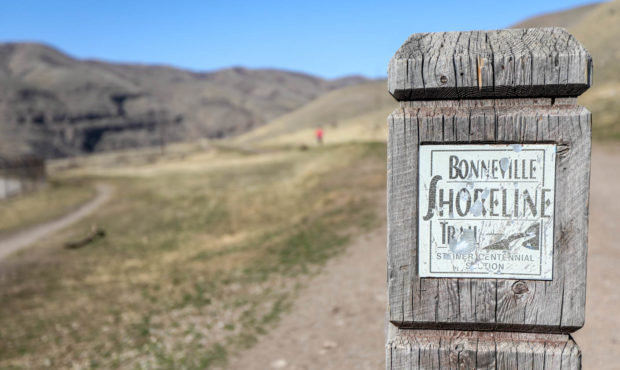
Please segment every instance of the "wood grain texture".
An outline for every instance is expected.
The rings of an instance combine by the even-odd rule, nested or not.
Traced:
[[[569,333],[584,325],[587,236],[587,222],[591,136],[591,115],[586,109],[574,104],[576,99],[508,99],[498,100],[423,102],[406,102],[389,117],[388,166],[388,272],[389,322],[400,328],[522,331],[530,332]],[[506,279],[475,279],[419,278],[417,268],[417,208],[418,150],[421,143],[498,143],[557,143],[553,269],[553,281],[524,280],[527,291],[514,292],[513,286],[518,280]]]
[[[592,82],[592,59],[587,50],[564,29],[554,28],[512,29],[489,31],[422,33],[412,35],[400,48],[391,60],[388,69],[388,90],[399,101],[430,99],[456,99],[465,98],[577,96],[589,88]]]
[[[470,331],[414,330],[401,330],[395,332],[388,340],[386,347],[387,369],[542,369],[581,369],[581,353],[575,342],[567,335],[523,333],[501,333]]]

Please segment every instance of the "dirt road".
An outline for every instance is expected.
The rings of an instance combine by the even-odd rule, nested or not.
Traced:
[[[382,228],[355,241],[345,254],[329,262],[321,274],[307,282],[307,288],[301,292],[289,314],[254,347],[236,358],[231,359],[228,369],[376,369],[384,368],[384,315],[386,304],[386,229]],[[586,323],[585,327],[573,335],[582,349],[584,369],[619,369],[620,364],[620,290],[614,284],[620,280],[620,252],[618,220],[620,213],[620,197],[616,196],[620,181],[620,149],[595,147],[592,158]]]
[[[350,246],[345,254],[328,262],[323,273],[312,279],[297,299],[291,312],[253,348],[246,352],[241,358],[233,359],[228,368],[235,369],[379,369],[384,367],[384,317],[386,306],[386,228],[382,228],[357,240]]]
[[[4,258],[10,254],[28,246],[43,238],[52,234],[68,226],[90,214],[111,197],[112,189],[109,185],[103,184],[97,184],[95,197],[75,210],[57,219],[50,221],[41,224],[4,237],[0,237],[0,260]]]
[[[620,198],[618,194],[620,183],[620,147],[613,148],[607,147],[595,147],[592,156],[592,167],[590,197],[590,207],[586,304],[586,322],[584,328],[573,335],[582,351],[584,369],[620,369],[620,290],[616,284],[620,279],[620,245],[619,241],[620,231]]]

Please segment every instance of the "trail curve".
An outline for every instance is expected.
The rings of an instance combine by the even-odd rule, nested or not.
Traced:
[[[5,236],[0,237],[0,260],[21,249],[25,248],[41,239],[54,233],[76,222],[89,215],[97,209],[110,198],[113,192],[112,187],[107,184],[96,184],[96,196],[76,209],[63,216]]]

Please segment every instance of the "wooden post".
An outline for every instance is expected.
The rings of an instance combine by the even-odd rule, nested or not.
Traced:
[[[388,170],[388,293],[386,369],[436,368],[549,369],[580,369],[581,352],[569,334],[583,327],[585,314],[587,227],[591,139],[591,112],[576,104],[576,98],[592,84],[592,60],[587,50],[565,30],[559,28],[414,34],[402,45],[390,62],[388,84],[390,92],[401,104],[389,117]]]

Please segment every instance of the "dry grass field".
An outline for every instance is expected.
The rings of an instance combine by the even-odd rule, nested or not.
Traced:
[[[152,163],[79,167],[62,172],[63,181],[104,182],[115,187],[114,198],[93,215],[28,249],[14,255],[0,263],[0,368],[81,367],[98,368],[200,368],[223,365],[234,352],[253,344],[287,309],[298,286],[330,257],[341,252],[354,232],[381,224],[373,212],[378,193],[385,188],[385,145],[380,143],[334,145],[303,150],[287,149],[251,154],[231,149],[216,149],[189,155],[183,159],[163,159]],[[63,243],[84,236],[94,223],[105,230],[107,236],[75,251],[63,248]],[[32,199],[30,204],[44,204],[44,200]]]
[[[31,226],[62,216],[86,201],[94,195],[94,189],[86,182],[75,179],[71,180],[55,179],[49,182],[44,189],[30,194],[9,199],[0,203],[0,237]]]

